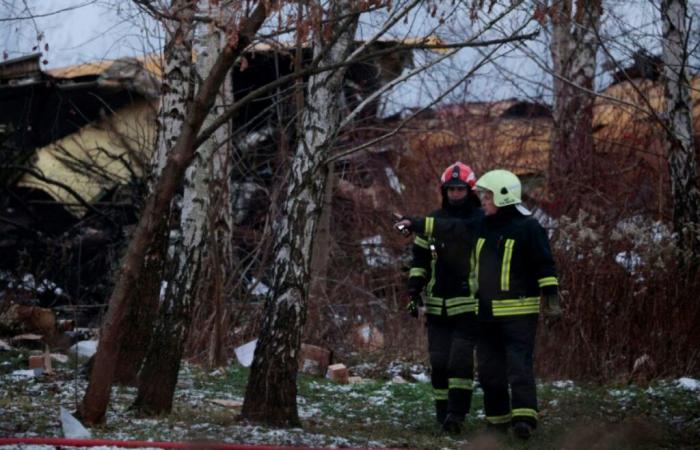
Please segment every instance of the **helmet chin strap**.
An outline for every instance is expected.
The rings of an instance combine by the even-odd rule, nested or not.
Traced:
[[[460,206],[466,203],[468,199],[468,195],[462,198],[457,200],[453,200],[448,198],[448,204],[452,206]]]

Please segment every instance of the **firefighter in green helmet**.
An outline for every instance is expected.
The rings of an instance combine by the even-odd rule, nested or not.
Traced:
[[[471,265],[471,242],[459,236],[448,239],[437,239],[417,234],[413,246],[413,258],[408,280],[409,312],[415,317],[420,306],[424,306],[428,333],[428,347],[431,369],[431,381],[435,402],[436,418],[443,430],[449,433],[459,433],[470,408],[473,385],[473,357],[477,331],[475,314],[474,281],[470,276],[473,272]],[[442,207],[431,214],[435,217],[464,219],[484,217],[474,190],[476,178],[471,168],[459,161],[444,169],[440,184],[442,199]],[[421,298],[425,292],[425,303]]]
[[[453,236],[470,236],[473,241],[473,255],[477,288],[479,333],[477,343],[478,377],[484,396],[484,407],[487,423],[490,428],[505,431],[512,427],[514,435],[527,440],[538,425],[537,397],[533,366],[535,338],[540,310],[550,317],[561,316],[558,298],[558,280],[546,232],[523,205],[521,199],[522,185],[517,176],[505,170],[492,170],[477,180],[476,187],[485,215],[481,221],[468,220],[457,221],[434,217],[405,219],[397,223],[412,231],[425,233],[427,237],[446,238]]]

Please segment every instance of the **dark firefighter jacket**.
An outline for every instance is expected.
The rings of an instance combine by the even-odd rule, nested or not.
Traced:
[[[521,215],[514,207],[503,207],[494,216],[487,216],[480,220],[461,220],[447,219],[436,216],[413,220],[411,230],[423,232],[423,239],[452,239],[459,238],[472,241],[474,267],[477,290],[479,319],[487,320],[495,318],[540,313],[540,295],[556,294],[558,287],[556,272],[546,232],[534,217]]]
[[[476,311],[475,284],[472,246],[474,242],[469,235],[454,235],[439,239],[432,236],[416,235],[413,246],[413,258],[409,274],[408,289],[412,295],[418,294],[425,288],[425,305],[427,315],[451,316]],[[474,201],[458,207],[450,207],[443,202],[443,207],[430,215],[435,218],[480,220],[483,216],[483,212]]]

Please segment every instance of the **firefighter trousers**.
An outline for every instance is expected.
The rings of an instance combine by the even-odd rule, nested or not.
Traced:
[[[484,408],[487,421],[493,425],[500,425],[523,420],[535,428],[537,424],[537,399],[533,363],[534,348],[538,317],[535,313],[528,315],[499,318],[479,323],[479,335],[477,344],[478,378],[484,393]]]
[[[431,381],[435,398],[436,416],[439,423],[443,423],[448,413],[455,420],[463,420],[470,410],[473,386],[474,358],[474,351],[477,333],[477,321],[474,313],[465,313],[450,317],[427,315],[429,353],[431,368]]]

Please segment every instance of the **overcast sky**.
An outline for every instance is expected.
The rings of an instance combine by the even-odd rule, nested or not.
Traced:
[[[126,0],[0,0],[0,45],[6,57],[13,58],[31,53],[35,47],[43,52],[47,69],[103,59],[111,59],[157,51],[161,46],[161,32],[156,23]],[[447,101],[457,101],[461,98],[482,100],[528,96],[548,101],[547,85],[550,79],[532,59],[535,54],[544,62],[548,59],[546,47],[547,37],[544,33],[534,42],[528,43],[529,56],[512,48],[502,50],[496,64],[483,68],[470,81],[455,92]],[[654,2],[647,0],[609,0],[604,2],[606,9],[604,35],[615,39],[612,51],[622,59],[628,58],[640,45],[658,51],[660,25]],[[417,79],[402,88],[392,96],[395,104],[391,109],[419,105],[437,92],[439,83],[447,83],[473,64],[480,55],[476,50],[461,51],[459,59],[446,64],[454,70]],[[412,17],[410,31],[405,26],[396,30],[396,35],[417,34],[431,26],[430,19],[425,13]],[[504,27],[514,27],[521,23],[528,11],[524,9],[522,14],[504,23]],[[361,34],[368,34],[373,19],[364,14]],[[689,2],[695,11],[700,8],[700,0]],[[600,84],[607,84],[606,76],[601,76]],[[29,20],[29,11],[35,17]],[[601,63],[607,59],[601,54]]]

